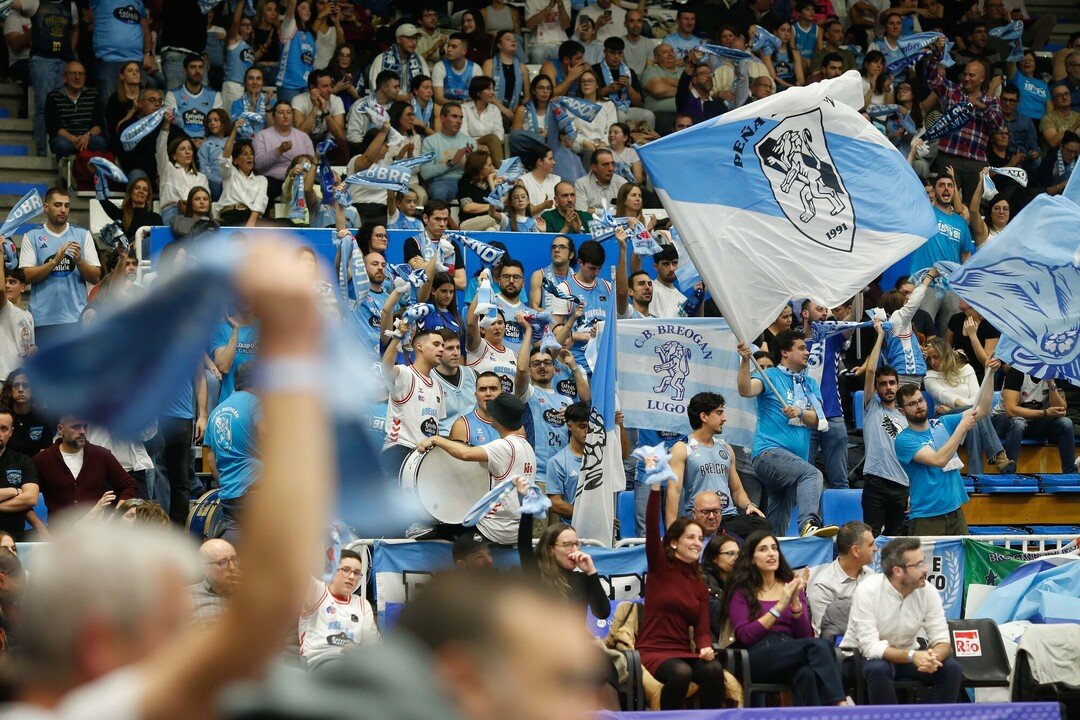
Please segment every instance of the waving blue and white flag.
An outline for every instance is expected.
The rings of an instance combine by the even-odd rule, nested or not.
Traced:
[[[500,261],[506,253],[506,250],[498,248],[483,242],[465,232],[447,231],[443,237],[448,240],[459,242],[465,247],[473,251],[485,266],[491,266]]]
[[[737,341],[726,321],[718,318],[685,318],[670,319],[644,318],[618,321],[618,377],[620,405],[627,427],[653,429],[682,435],[691,432],[685,405],[698,392],[715,392],[724,396],[726,421],[722,437],[734,445],[751,446],[756,424],[756,400],[738,395],[737,376],[740,360],[736,349]]]
[[[950,275],[949,283],[957,294],[980,312],[1002,335],[995,353],[1002,362],[1038,378],[1063,377],[1080,384],[1080,252],[1077,241],[1077,229],[1080,223],[1080,173],[1074,173],[1061,196],[1039,195],[1016,216],[1001,233],[991,238],[955,272]]]
[[[998,27],[989,30],[989,35],[1010,43],[1010,53],[1005,62],[1018,62],[1024,58],[1022,35],[1023,37],[1024,26],[1022,21],[1014,21],[1011,23]]]
[[[775,55],[781,49],[781,42],[778,37],[759,25],[756,28],[753,40],[751,41],[750,50],[757,52],[763,52],[767,55]]]
[[[386,189],[404,193],[408,191],[412,173],[409,168],[395,166],[373,165],[365,170],[354,173],[345,179],[345,184],[354,184]]]
[[[945,37],[941,32],[928,31],[901,37],[898,41],[898,47],[907,56],[920,54],[927,50],[930,45],[939,39]],[[940,64],[944,67],[951,67],[956,63],[951,56],[952,43],[946,39],[946,44]]]
[[[129,151],[133,150],[138,143],[160,125],[165,115],[165,108],[162,108],[144,117],[127,127],[120,135],[122,145],[125,150]]]
[[[866,107],[867,114],[875,118],[887,120],[895,118],[900,126],[907,130],[912,134],[916,133],[918,129],[911,117],[901,106],[894,104],[890,104],[884,105],[877,104]]]
[[[679,233],[675,227],[671,226],[668,230],[671,243],[679,254],[679,262],[676,272],[677,283],[681,292],[687,293],[698,283],[702,282],[701,275],[692,261]]]
[[[30,189],[19,201],[9,213],[0,230],[0,237],[9,237],[13,231],[23,224],[31,220],[43,212],[43,203],[37,189]]]
[[[830,308],[845,303],[881,272],[937,233],[937,223],[918,177],[889,141],[858,112],[864,105],[861,75],[851,70],[840,77],[774,95],[643,146],[638,151],[674,224],[678,227],[690,257],[736,335],[748,341],[767,327],[791,299],[808,297]],[[880,177],[890,177],[890,192],[881,192]]]
[[[955,131],[968,124],[974,116],[974,106],[965,101],[954,106],[925,130],[922,139],[928,142],[939,139]]]
[[[707,61],[714,70],[727,59],[737,62],[753,59],[753,55],[748,52],[719,45],[705,43],[698,46],[696,50],[702,54],[705,61]]]
[[[1023,187],[1027,187],[1028,181],[1028,175],[1026,171],[1018,167],[997,167],[989,166],[988,171],[992,174],[998,174],[1013,180]]]
[[[391,163],[392,167],[397,167],[412,168],[421,166],[429,163],[435,159],[435,152],[430,152],[419,156],[400,159]]]
[[[490,194],[484,199],[489,203],[498,207],[503,206],[505,196],[510,192],[516,182],[524,173],[524,168],[519,157],[515,156],[503,160],[496,172],[496,177],[501,179],[495,186]]]
[[[615,494],[625,488],[626,480],[622,462],[620,430],[615,423],[617,375],[616,371],[617,353],[616,347],[617,321],[615,293],[610,293],[606,310],[606,322],[600,331],[598,357],[591,383],[592,391],[592,406],[581,466],[573,504],[572,524],[581,537],[595,539],[608,548],[613,545]]]
[[[842,321],[827,320],[811,322],[812,338],[811,342],[815,344],[823,343],[827,339],[836,335],[866,327],[872,327],[873,321],[858,322],[852,321]],[[884,322],[882,327],[886,330],[890,330],[892,326],[890,322]]]
[[[560,96],[551,101],[569,113],[587,122],[593,121],[602,108],[600,104],[583,99],[571,96]]]

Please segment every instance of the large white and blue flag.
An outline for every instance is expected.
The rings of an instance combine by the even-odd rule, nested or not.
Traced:
[[[618,322],[615,293],[609,293],[606,320],[599,336],[597,361],[592,379],[592,405],[582,461],[573,506],[572,523],[580,537],[595,539],[607,547],[613,545],[615,493],[625,489],[625,473],[623,468],[620,432],[615,421],[616,410],[617,360],[616,339]]]
[[[1062,377],[1080,383],[1080,247],[1076,230],[1080,225],[1080,173],[1074,172],[1062,196],[1039,195],[1018,214],[1001,233],[993,237],[949,277],[949,284],[956,293],[981,313],[1002,335],[994,354],[1004,363],[1038,378]]]
[[[653,429],[682,435],[691,432],[686,407],[692,397],[699,392],[713,392],[724,396],[726,422],[722,436],[731,444],[750,447],[756,425],[756,400],[739,396],[736,377],[741,359],[736,350],[737,340],[725,320],[716,318],[685,318],[673,319],[645,318],[618,321],[617,341],[619,375],[618,382],[620,405],[627,427]]]
[[[936,221],[922,184],[903,156],[858,111],[864,104],[860,74],[851,70],[840,77],[774,95],[643,146],[638,150],[665,208],[680,232],[690,257],[737,336],[748,341],[767,327],[791,299],[808,297],[831,308],[850,299],[883,270],[910,253],[938,231]]]

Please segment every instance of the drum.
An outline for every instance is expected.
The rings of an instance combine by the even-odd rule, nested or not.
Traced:
[[[219,489],[215,488],[202,495],[190,510],[186,526],[187,531],[201,540],[215,539],[217,527],[221,517],[219,513],[220,508]]]
[[[414,451],[410,453],[402,464],[399,476],[401,486],[416,493],[422,505],[435,519],[443,523],[460,524],[473,504],[488,492],[490,485],[490,477],[486,469],[478,463],[457,460],[438,447],[424,454]]]

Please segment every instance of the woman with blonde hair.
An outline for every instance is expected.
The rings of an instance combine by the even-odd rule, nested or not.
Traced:
[[[980,381],[971,365],[941,337],[934,337],[928,343],[924,352],[927,368],[924,380],[926,390],[934,405],[935,414],[939,416],[961,412],[977,404]],[[1016,463],[1008,457],[989,417],[976,421],[975,431],[968,433],[965,444],[968,456],[967,470],[974,474],[981,473],[983,468],[982,452],[1003,473],[1015,473]]]

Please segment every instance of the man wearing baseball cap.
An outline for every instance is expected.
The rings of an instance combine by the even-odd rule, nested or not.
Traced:
[[[456,538],[453,544],[452,551],[453,560],[457,569],[470,571],[487,569],[493,567],[493,558],[491,550],[491,543],[476,530],[469,529]]]
[[[526,405],[513,394],[503,393],[487,403],[487,412],[493,427],[499,435],[498,439],[478,447],[474,447],[439,436],[428,437],[415,446],[418,451],[425,452],[437,446],[458,460],[481,463],[488,468],[491,488],[509,478],[522,477],[528,482],[535,482],[536,460],[534,450],[526,439],[522,426]],[[519,519],[515,512],[520,506],[520,499],[517,492],[509,492],[503,501],[497,504],[477,523],[476,528],[483,537],[496,544],[509,546],[516,543]]]
[[[369,73],[369,87],[376,87],[376,78],[381,71],[387,70],[397,73],[400,80],[400,93],[396,99],[405,102],[410,100],[408,93],[412,79],[419,75],[430,75],[426,61],[416,52],[420,31],[412,22],[399,25],[395,33],[395,44],[375,58],[371,65]]]

